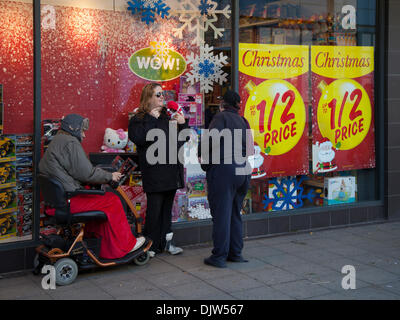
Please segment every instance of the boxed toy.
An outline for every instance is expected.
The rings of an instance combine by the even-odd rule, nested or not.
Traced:
[[[3,239],[11,237],[16,236],[16,227],[17,217],[16,212],[15,212],[8,214],[0,215],[0,239]]]
[[[7,135],[1,135],[0,138],[0,162],[16,161],[14,160],[16,159],[15,152],[15,136]]]
[[[351,203],[356,201],[356,182],[354,176],[342,176],[344,177],[339,177],[325,178],[324,185],[324,204],[330,205],[347,203]]]
[[[207,182],[205,178],[204,179],[202,174],[198,176],[192,176],[187,178],[186,186],[187,192],[188,197],[203,197],[207,196]]]
[[[8,187],[12,187],[16,185],[16,172],[15,163],[11,162],[7,162],[9,163],[0,163],[0,188]]]
[[[124,185],[120,187],[125,191],[125,192],[131,201],[137,212],[143,220],[142,221],[143,226],[145,222],[145,217],[147,205],[147,198],[145,193],[143,190],[142,186],[130,186]]]
[[[250,214],[252,209],[252,196],[251,189],[249,189],[243,201],[242,206],[241,213],[242,215],[246,214]]]
[[[189,119],[189,126],[201,126],[203,123],[203,94],[189,94],[179,93],[178,104],[183,108],[185,118]]]
[[[15,211],[15,210],[17,206],[16,196],[16,192],[15,188],[6,188],[4,189],[0,189],[0,214],[5,213],[9,213]]]
[[[188,214],[191,219],[207,219],[211,218],[211,215],[208,202],[207,197],[195,197],[193,198],[188,198]]]
[[[172,222],[175,222],[188,221],[188,217],[189,218],[187,209],[188,203],[188,199],[185,190],[179,189],[181,190],[177,190],[174,200],[174,202],[172,210]]]

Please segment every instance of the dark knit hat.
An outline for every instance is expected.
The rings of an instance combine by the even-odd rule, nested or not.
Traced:
[[[239,108],[239,104],[241,100],[240,95],[234,91],[230,90],[228,90],[223,96],[219,96],[218,99],[222,100],[228,104],[236,108]]]
[[[89,120],[88,118],[84,118],[81,116],[77,114],[70,114],[66,116],[61,120],[61,129],[69,133],[80,141],[81,141],[81,134],[82,130],[88,130],[89,126]]]

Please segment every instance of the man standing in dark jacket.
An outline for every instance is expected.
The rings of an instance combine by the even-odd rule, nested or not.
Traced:
[[[202,141],[199,147],[201,158],[202,167],[206,172],[208,191],[208,198],[213,224],[212,238],[214,247],[212,251],[212,255],[204,260],[205,264],[221,268],[226,267],[226,261],[239,262],[248,262],[242,256],[243,242],[241,212],[242,204],[249,187],[251,170],[247,158],[250,154],[249,150],[253,149],[252,139],[249,140],[250,128],[247,120],[238,114],[239,109],[240,97],[236,92],[228,90],[223,97],[220,108],[221,112],[214,116],[208,130],[202,137]]]

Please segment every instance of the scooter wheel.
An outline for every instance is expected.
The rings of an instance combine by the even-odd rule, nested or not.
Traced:
[[[56,274],[56,284],[60,286],[63,286],[71,284],[76,278],[78,274],[78,267],[74,260],[73,260],[69,258],[62,258],[55,263],[54,266]]]
[[[149,251],[145,252],[137,257],[138,258],[133,259],[133,261],[136,265],[141,266],[146,264],[149,261],[150,257],[150,256],[148,252]]]

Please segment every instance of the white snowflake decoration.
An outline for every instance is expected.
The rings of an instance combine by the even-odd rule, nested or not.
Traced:
[[[159,0],[143,0],[143,7],[148,8],[155,8],[155,6],[158,1]]]
[[[173,11],[173,15],[179,15],[179,21],[183,23],[179,28],[173,28],[173,35],[181,40],[183,37],[183,32],[186,28],[190,33],[196,31],[196,36],[191,43],[199,46],[204,43],[204,34],[210,27],[214,32],[214,38],[222,37],[224,28],[217,28],[214,24],[218,19],[217,14],[223,14],[229,20],[231,11],[228,4],[223,10],[217,10],[218,3],[210,0],[181,0],[178,9]]]
[[[189,56],[186,57],[187,65],[191,65],[192,69],[187,73],[188,78],[187,79],[192,85],[195,83],[200,81],[200,91],[207,93],[213,90],[213,86],[214,82],[215,82],[221,85],[227,81],[227,74],[223,72],[222,68],[227,62],[228,57],[224,56],[222,52],[216,56],[213,55],[213,47],[208,46],[208,44],[204,44],[206,45],[200,47],[200,56],[196,55],[192,52]]]
[[[155,56],[159,57],[162,60],[167,61],[169,56],[170,56],[169,53],[171,48],[169,47],[168,43],[164,42],[160,41],[162,42],[151,41],[153,42],[150,42],[150,46],[151,50],[155,52]]]

